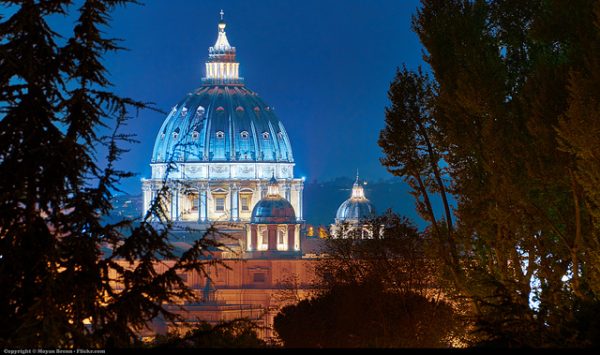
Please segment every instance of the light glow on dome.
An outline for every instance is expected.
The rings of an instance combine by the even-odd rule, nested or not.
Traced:
[[[366,198],[364,194],[364,190],[363,185],[362,187],[359,181],[358,169],[357,172],[355,183],[353,185],[351,197],[352,200],[366,200]],[[366,182],[363,183],[366,185]]]
[[[353,185],[351,198],[357,200],[365,199],[364,190],[362,186],[360,184],[356,183]]]

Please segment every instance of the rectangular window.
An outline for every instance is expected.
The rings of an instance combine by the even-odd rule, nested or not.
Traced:
[[[216,198],[215,199],[215,210],[221,212],[225,210],[225,198],[223,197],[218,197]]]
[[[250,198],[247,196],[242,196],[241,199],[241,210],[244,211],[249,211],[249,202]]]
[[[262,244],[266,246],[268,245],[268,231],[266,229],[261,232],[262,239],[261,237],[261,240]]]
[[[266,280],[265,273],[254,273],[253,276],[253,282],[265,282]]]

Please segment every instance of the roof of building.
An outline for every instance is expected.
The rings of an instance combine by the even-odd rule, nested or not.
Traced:
[[[251,224],[293,224],[297,223],[294,209],[290,202],[279,194],[278,184],[274,177],[272,177],[269,183],[266,196],[257,203],[253,209],[251,216]]]
[[[163,123],[156,138],[151,163],[174,162],[217,162],[221,161],[258,162],[293,162],[292,149],[288,135],[282,123],[275,114],[273,107],[264,102],[256,93],[246,87],[238,74],[238,64],[235,55],[235,48],[230,45],[225,32],[226,23],[222,19],[218,26],[218,37],[214,46],[209,48],[209,57],[206,63],[206,76],[201,87],[186,95],[171,111]]]
[[[373,205],[365,196],[363,187],[359,182],[358,174],[352,189],[351,197],[342,203],[338,209],[336,215],[335,223],[348,222],[357,222],[372,219],[375,215],[375,209]]]

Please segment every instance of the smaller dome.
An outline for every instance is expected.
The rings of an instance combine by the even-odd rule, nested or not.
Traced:
[[[293,224],[297,223],[295,214],[292,204],[284,198],[280,196],[279,198],[270,197],[266,197],[258,202],[253,209],[251,217],[251,223],[256,224]]]
[[[375,217],[375,210],[372,203],[365,197],[363,187],[359,184],[358,176],[353,186],[351,198],[343,202],[338,209],[336,215],[336,223],[349,222],[355,223],[361,221],[371,219]]]
[[[256,224],[293,224],[297,223],[295,213],[292,205],[288,200],[279,195],[278,183],[273,176],[269,182],[267,195],[254,206],[251,216],[251,223]]]
[[[340,205],[336,214],[336,223],[347,221],[345,222],[356,222],[370,219],[375,217],[375,212],[374,208],[372,204],[369,200],[359,201],[353,201],[352,199],[348,199]]]

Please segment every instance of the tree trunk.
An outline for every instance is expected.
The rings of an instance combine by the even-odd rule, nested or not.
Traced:
[[[582,244],[581,225],[581,215],[578,186],[572,169],[569,168],[569,174],[571,179],[573,198],[575,209],[575,236],[572,247],[570,249],[572,264],[572,273],[573,275],[571,284],[574,292],[578,297],[582,298],[583,296],[580,286],[579,271],[579,249]]]

